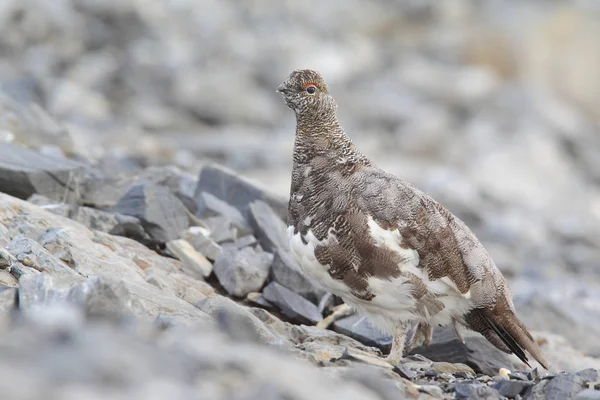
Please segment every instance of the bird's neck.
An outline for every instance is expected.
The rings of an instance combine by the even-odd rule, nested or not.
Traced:
[[[297,116],[297,122],[296,135],[294,147],[294,166],[306,164],[316,157],[325,157],[333,162],[340,163],[368,164],[371,162],[362,154],[345,133],[338,120],[335,112],[324,112],[316,115]]]

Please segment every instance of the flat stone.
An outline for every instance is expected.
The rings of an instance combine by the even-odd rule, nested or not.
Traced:
[[[54,200],[42,195],[38,194],[34,194],[28,198],[27,201],[33,204],[37,205],[41,208],[54,214],[69,218],[75,206],[74,204],[69,204],[63,203],[57,200]]]
[[[276,335],[259,319],[242,306],[223,296],[215,295],[204,299],[198,302],[195,306],[215,319],[221,328],[232,337],[244,340],[257,341],[270,344],[283,344],[284,340],[280,336]]]
[[[235,226],[228,217],[222,216],[214,216],[212,217],[201,219],[202,223],[209,229],[211,239],[220,244],[227,242],[234,242],[241,236],[247,234],[240,231],[239,227]]]
[[[599,376],[599,372],[597,369],[593,368],[588,368],[577,372],[576,374],[584,379],[584,382],[593,382],[597,381]]]
[[[278,250],[289,251],[289,245],[287,239],[286,228],[285,224],[281,218],[268,204],[263,201],[258,200],[251,203],[248,208],[249,219],[255,235],[264,249],[270,252],[274,252]]]
[[[346,350],[344,347],[324,343],[316,342],[307,342],[297,346],[302,350],[310,354],[313,357],[308,357],[309,361],[313,362],[316,366],[321,366],[329,364],[341,358]]]
[[[215,261],[220,255],[222,250],[220,245],[210,237],[210,233],[208,230],[201,227],[190,227],[182,234],[182,238],[186,240],[200,253],[210,260]]]
[[[309,301],[281,285],[276,282],[272,282],[264,288],[263,295],[266,300],[275,305],[288,317],[297,322],[304,324],[309,324],[313,325],[322,320],[322,316],[315,305]]]
[[[380,368],[374,368],[367,365],[359,364],[342,371],[341,376],[345,381],[356,382],[369,389],[378,395],[381,400],[391,400],[417,398],[418,394],[416,388],[412,383],[398,379],[382,372]],[[428,393],[427,387],[423,391]]]
[[[196,215],[201,218],[217,216],[222,216],[228,218],[235,226],[249,231],[248,223],[240,211],[234,207],[210,193],[205,192],[201,192],[196,194],[197,205],[198,209]]]
[[[123,316],[128,316],[133,314],[130,308],[129,301],[129,294],[125,286],[121,283],[115,282],[102,277],[94,277],[79,285],[75,286],[68,292],[67,297],[70,301],[81,306],[87,315],[91,317],[119,318]]]
[[[318,288],[316,284],[304,275],[295,259],[291,253],[281,249],[276,250],[274,259],[271,270],[271,276],[273,280],[286,287],[296,293],[306,298],[317,305],[321,298],[325,295],[325,291]]]
[[[412,350],[410,354],[420,354],[434,361],[442,361],[452,363],[460,363],[471,366],[475,372],[480,372],[492,376],[496,375],[500,368],[504,368],[517,369],[508,355],[497,349],[479,334],[469,332],[465,332],[464,336],[466,344],[464,344],[457,338],[453,328],[448,326],[434,329],[432,342],[429,346],[423,347],[418,347]]]
[[[452,374],[455,378],[466,379],[472,379],[474,378],[474,374],[466,371],[459,371]]]
[[[458,382],[455,386],[455,395],[457,399],[490,400],[495,400],[501,398],[500,394],[495,388],[489,387],[480,383],[469,381],[464,381],[462,382]]]
[[[265,299],[261,292],[251,292],[246,296],[246,300],[251,303],[257,306],[269,309],[274,309],[275,307]]]
[[[151,238],[161,243],[165,243],[170,240],[177,239],[182,231],[184,231],[189,225],[189,220],[188,211],[178,198],[170,192],[168,188],[147,182],[141,182],[131,187],[127,192],[111,210],[115,212],[136,217],[141,221],[142,225]]]
[[[75,207],[71,213],[70,218],[81,223],[91,229],[97,230],[115,235],[130,237],[139,241],[147,240],[148,236],[144,229],[140,220],[136,217],[82,206],[83,207]]]
[[[187,302],[194,305],[199,301],[205,298],[216,294],[215,290],[206,282],[193,278],[187,274],[168,272],[156,267],[150,267],[145,271],[146,275],[146,282],[147,282],[166,292],[170,293]]]
[[[257,240],[253,235],[249,234],[241,237],[232,242],[229,242],[223,243],[223,246],[232,248],[239,249],[250,246],[253,246],[259,243],[258,242]]]
[[[355,314],[354,315],[338,320],[333,323],[333,328],[336,332],[344,334],[353,338],[368,346],[372,346],[380,349],[385,353],[390,351],[392,340],[392,336],[380,332],[377,328],[373,327],[366,317]]]
[[[201,171],[195,193],[196,199],[203,192],[211,193],[213,195],[238,209],[240,212],[244,212],[249,204],[257,200],[261,200],[265,202],[275,209],[280,217],[283,218],[287,215],[287,201],[262,189],[256,184],[250,181],[231,170],[218,164],[211,164],[203,167]]]
[[[503,396],[511,398],[514,398],[518,395],[524,395],[525,391],[534,385],[534,383],[529,381],[513,380],[502,380],[494,385],[494,388]]]
[[[472,368],[467,365],[460,363],[438,362],[434,362],[431,367],[434,370],[440,373],[456,374],[457,373],[468,373],[474,376],[475,374]]]
[[[413,354],[405,357],[401,360],[401,364],[406,367],[412,370],[418,371],[419,370],[426,370],[430,369],[433,364],[433,362],[419,354]]]
[[[247,247],[239,250],[224,249],[219,257],[214,264],[214,272],[221,284],[229,294],[239,297],[245,297],[248,293],[258,291],[262,288],[269,274],[269,269],[273,259],[273,255],[251,247]]]
[[[524,381],[526,381],[530,380],[528,376],[524,373],[518,371],[514,371],[510,373],[509,372],[508,376],[510,379],[514,379]]]
[[[73,258],[68,247],[61,238],[63,228],[50,228],[42,237],[39,243],[27,237],[21,236],[14,237],[7,249],[19,262],[26,266],[41,272],[51,273],[55,276],[64,276],[73,279],[81,278],[81,276],[71,268],[74,264]]]
[[[184,239],[178,239],[167,242],[166,245],[167,249],[178,259],[183,263],[182,267],[183,271],[196,278],[201,279],[209,276],[212,272],[213,266],[204,255],[195,250],[193,246]]]
[[[168,187],[175,195],[180,195],[193,198],[197,184],[197,181],[194,176],[187,172],[183,171],[178,167],[171,165],[164,166],[151,166],[145,169],[140,175],[140,179],[148,180],[157,184]]]
[[[44,155],[29,149],[4,142],[0,148],[0,186],[3,192],[25,200],[34,194],[40,194],[54,200],[70,203],[78,201],[81,195],[86,166],[82,164],[61,158],[48,155]]]
[[[572,399],[585,388],[585,379],[577,374],[561,372],[553,378],[543,381],[533,387],[531,393],[534,399],[537,398],[543,398],[547,400]]]
[[[404,365],[401,364],[399,365],[394,366],[394,371],[397,373],[402,377],[406,379],[412,380],[413,379],[417,376],[417,373]]]

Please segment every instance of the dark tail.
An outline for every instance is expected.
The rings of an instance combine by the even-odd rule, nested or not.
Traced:
[[[466,316],[466,320],[470,328],[480,333],[497,348],[509,354],[514,354],[522,361],[531,368],[526,351],[546,369],[550,367],[541,350],[531,335],[526,327],[510,309],[498,309],[497,306],[494,310],[486,309],[474,309]]]

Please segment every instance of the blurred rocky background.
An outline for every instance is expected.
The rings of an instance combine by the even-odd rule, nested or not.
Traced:
[[[22,309],[66,299],[77,308],[58,311],[74,325],[64,357],[86,341],[106,335],[106,343],[143,349],[147,333],[127,335],[127,328],[89,326],[80,321],[91,312],[86,296],[113,299],[100,308],[133,309],[136,316],[160,317],[162,311],[196,321],[238,303],[211,305],[205,298],[242,301],[241,311],[270,342],[300,352],[301,356],[381,398],[395,398],[371,388],[380,385],[350,368],[357,356],[339,349],[363,346],[331,331],[300,331],[296,324],[315,324],[335,303],[297,273],[279,237],[288,189],[295,120],[274,90],[293,68],[312,68],[323,72],[339,105],[340,120],[354,141],[382,167],[419,186],[468,223],[510,280],[518,310],[559,371],[600,367],[600,4],[595,0],[556,1],[408,1],[177,0],[1,0],[0,5],[0,191],[31,202],[24,205],[12,197],[0,197],[0,260],[5,309]],[[446,370],[419,359],[407,363],[432,388],[412,387],[410,370],[400,380],[404,396],[461,396],[474,390],[541,397],[548,386],[586,388],[574,374],[540,381],[528,375],[526,384],[501,387],[484,379],[482,390],[462,368]],[[473,374],[495,375],[507,359],[485,363],[490,356],[473,342],[457,353],[455,339],[439,332],[442,348],[422,355],[466,364]],[[0,326],[0,368],[3,372],[20,351],[37,360],[30,347],[9,344],[17,331],[49,323],[35,315]],[[333,329],[384,351],[390,343],[361,320],[348,319]],[[234,378],[255,380],[255,393],[239,399],[304,396],[242,372]],[[224,367],[202,352],[223,339],[216,335],[206,342],[183,341],[201,352],[185,361],[194,366],[202,360],[214,374]],[[182,383],[191,374],[182,369],[160,384],[156,394],[176,386],[187,399]],[[52,327],[37,330],[29,341],[58,340]],[[130,382],[143,382],[163,370],[149,366]],[[70,223],[89,243],[61,236]],[[254,179],[255,185],[220,167],[205,165],[215,161]],[[234,393],[214,383],[214,398],[234,398]],[[126,398],[152,398],[135,384]],[[252,359],[253,346],[237,361],[243,370]],[[39,398],[39,393],[15,392],[14,398]],[[83,371],[100,367],[81,359]],[[447,383],[439,393],[433,388],[438,379]],[[12,371],[26,379],[31,370]],[[155,350],[167,358],[171,348]],[[468,382],[461,390],[456,379]]]

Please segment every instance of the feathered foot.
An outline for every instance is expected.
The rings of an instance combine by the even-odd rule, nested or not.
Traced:
[[[389,363],[394,366],[399,365],[403,357],[404,350],[406,338],[407,333],[410,326],[409,322],[404,322],[397,325],[397,326],[393,336],[392,345],[390,352],[385,360]]]
[[[420,322],[417,327],[414,331],[412,336],[409,341],[406,351],[408,353],[415,348],[422,346],[427,346],[431,344],[432,338],[433,328],[428,323]]]

